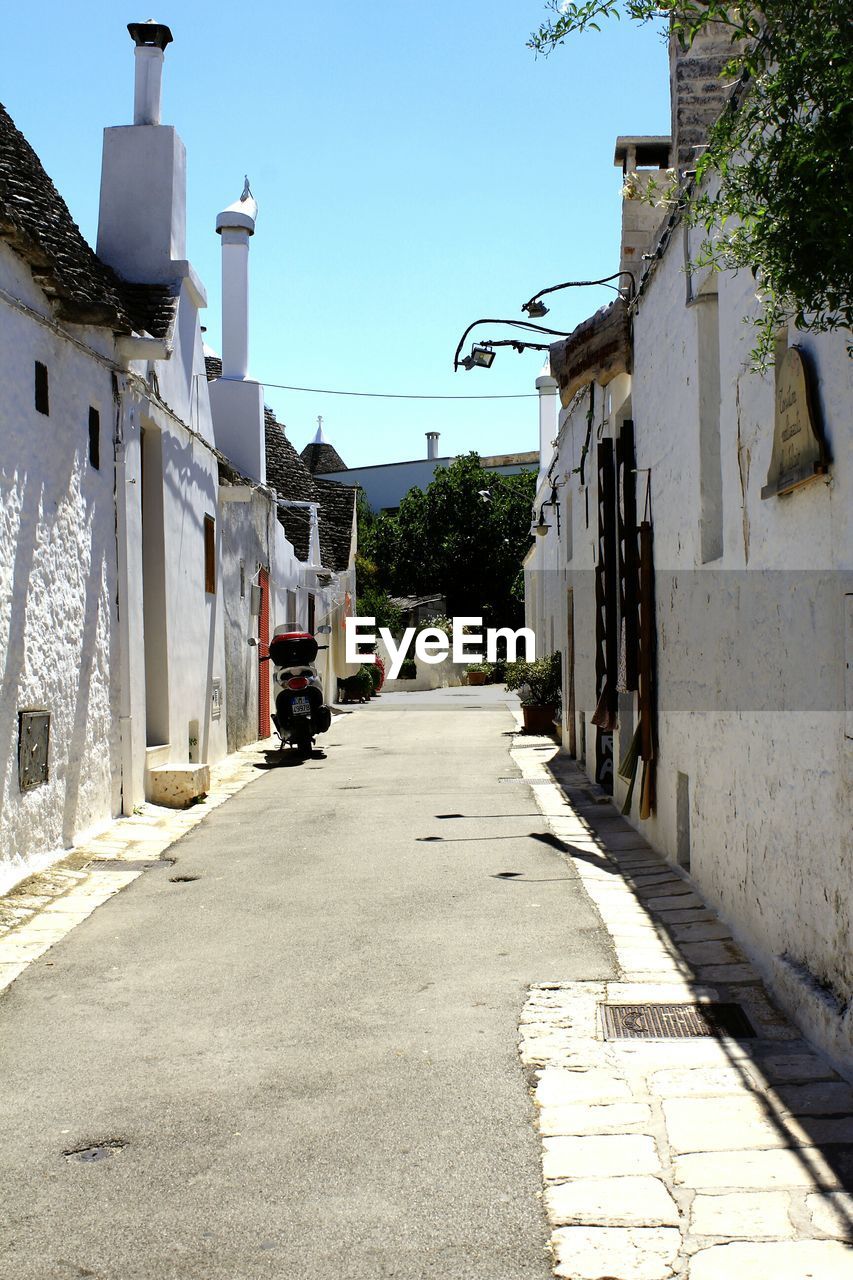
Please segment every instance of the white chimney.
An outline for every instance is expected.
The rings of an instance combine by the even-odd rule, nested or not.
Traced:
[[[152,21],[127,25],[135,46],[134,125],[107,128],[104,133],[97,254],[129,281],[145,283],[170,283],[189,273],[186,261],[186,157],[184,145],[173,127],[160,124],[161,83],[164,51],[173,38],[168,27]]]
[[[557,436],[558,424],[558,384],[551,374],[550,362],[547,358],[545,364],[535,384],[539,399],[539,451],[540,457],[537,489],[545,480],[554,452],[553,442]]]
[[[135,57],[134,125],[159,125],[161,114],[161,83],[165,48],[173,39],[170,29],[149,19],[146,23],[128,23],[128,29],[136,44]]]
[[[216,446],[247,476],[262,484],[266,484],[266,470],[263,386],[248,378],[249,239],[254,234],[258,209],[246,177],[242,195],[216,217],[216,230],[221,238],[222,270],[222,375],[208,385]]]
[[[426,432],[427,446],[427,460],[434,460],[438,458],[438,442],[440,433],[433,431]]]
[[[222,377],[226,379],[245,379],[248,371],[249,238],[254,234],[257,214],[257,205],[251,192],[247,176],[243,191],[239,199],[227,207],[216,219],[216,229],[221,237],[222,261]]]

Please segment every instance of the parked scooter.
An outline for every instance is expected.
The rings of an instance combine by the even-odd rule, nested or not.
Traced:
[[[331,710],[324,702],[322,684],[314,664],[319,649],[329,647],[319,645],[310,633],[281,628],[274,634],[269,647],[269,656],[274,666],[275,710],[272,719],[282,744],[295,748],[301,758],[310,757],[316,735],[327,732],[331,723]]]

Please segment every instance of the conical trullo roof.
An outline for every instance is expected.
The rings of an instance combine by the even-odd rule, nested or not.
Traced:
[[[312,475],[321,475],[346,470],[346,465],[334,447],[325,440],[322,425],[322,418],[318,422],[318,428],[314,438],[303,450],[301,456],[305,464]]]

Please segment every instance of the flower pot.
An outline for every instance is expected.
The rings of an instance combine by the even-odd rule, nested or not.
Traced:
[[[524,726],[524,732],[532,734],[543,734],[548,735],[553,732],[556,707],[552,705],[526,705],[522,707]]]
[[[466,678],[468,686],[478,686],[485,685],[486,681],[486,673],[481,671],[473,671],[467,673]]]

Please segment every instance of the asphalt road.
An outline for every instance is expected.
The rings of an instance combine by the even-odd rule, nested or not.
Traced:
[[[613,971],[608,940],[573,873],[538,836],[546,831],[527,786],[512,781],[509,710],[487,693],[452,691],[439,697],[389,696],[334,722],[326,758],[268,770],[175,846],[176,866],[149,870],[27,970],[0,999],[0,1275],[5,1280],[184,1280],[432,1280],[544,1280],[549,1274],[533,1108],[516,1052],[517,1019],[531,981],[608,977]],[[67,1160],[63,1152],[109,1141],[126,1145],[100,1161]],[[198,876],[192,883],[171,883],[175,874]]]

